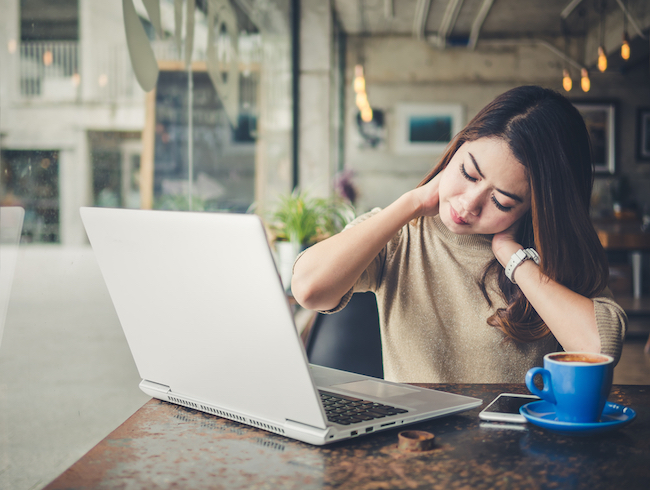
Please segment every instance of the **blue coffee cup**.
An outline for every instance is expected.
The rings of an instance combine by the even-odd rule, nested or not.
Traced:
[[[614,359],[610,356],[602,354],[578,352],[557,352],[548,354],[544,358],[544,368],[536,367],[529,370],[526,375],[525,381],[528,388],[532,393],[555,406],[557,421],[577,423],[591,423],[599,421],[612,385]],[[539,389],[534,382],[534,377],[539,374],[542,378],[543,389]]]

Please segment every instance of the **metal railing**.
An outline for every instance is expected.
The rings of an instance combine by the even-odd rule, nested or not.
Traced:
[[[132,101],[142,96],[142,92],[137,85],[126,47],[120,46],[87,46],[75,41],[52,41],[48,42],[23,42],[20,46],[19,82],[21,98],[26,99],[48,101],[121,102]],[[82,49],[91,50],[83,57]],[[81,60],[86,60],[85,66]]]
[[[80,82],[79,73],[79,44],[74,41],[61,41],[59,42],[23,42],[20,46],[20,92],[23,97],[32,98],[37,97],[75,99]]]
[[[126,45],[101,45],[95,46],[74,41],[46,41],[42,42],[22,42],[20,46],[19,75],[20,95],[23,99],[49,101],[94,102],[107,102],[111,103],[130,102],[142,98],[143,92],[137,82]],[[243,76],[242,103],[255,104],[255,96],[249,92],[257,90],[256,83],[249,87],[258,77],[249,77],[252,66],[259,66],[262,56],[261,40],[259,35],[240,36],[238,49],[240,69]],[[158,61],[180,60],[180,55],[174,41],[152,41],[152,47]],[[205,47],[196,46],[192,57],[194,61],[206,61]]]

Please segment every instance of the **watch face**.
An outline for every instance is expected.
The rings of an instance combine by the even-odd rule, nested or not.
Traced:
[[[525,252],[528,258],[532,259],[536,264],[539,264],[539,256],[537,252],[533,248],[529,248],[525,250]]]

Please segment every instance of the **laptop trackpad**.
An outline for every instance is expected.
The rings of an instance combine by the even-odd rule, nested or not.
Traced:
[[[375,397],[384,398],[409,394],[418,392],[418,390],[402,386],[398,386],[371,380],[363,380],[343,384],[333,385],[330,387]]]

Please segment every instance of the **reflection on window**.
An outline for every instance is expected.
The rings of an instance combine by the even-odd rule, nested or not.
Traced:
[[[247,112],[240,113],[238,128],[232,128],[207,72],[193,71],[193,124],[191,128],[193,145],[192,155],[194,176],[192,210],[225,211],[245,212],[254,200],[255,153],[254,140],[254,118]],[[189,182],[188,121],[188,73],[184,71],[161,71],[156,90],[155,124],[154,207],[165,209],[188,209]]]
[[[25,210],[23,230],[23,241],[30,242],[44,242],[55,243],[60,241],[59,221],[58,164],[59,155],[57,151],[2,151],[1,157],[2,163],[1,187],[2,189],[0,206],[22,206]]]
[[[277,193],[289,190],[291,183],[291,44],[289,1],[269,0],[262,2],[196,0],[192,27],[189,31],[185,0],[178,30],[174,0],[83,2],[76,0],[7,0],[15,7],[2,12],[5,42],[0,48],[2,105],[0,113],[1,178],[0,201],[21,204],[26,208],[24,241],[78,245],[87,243],[78,209],[82,206],[96,206],[244,212],[254,203],[274,199]],[[153,91],[146,94],[138,83],[130,57],[122,3],[133,3],[143,41],[151,45],[159,75]],[[160,20],[151,18],[146,5],[159,4]],[[191,68],[186,64],[191,50]]]
[[[140,196],[139,181],[141,146],[141,136],[139,132],[99,131],[89,131],[88,136],[91,160],[93,164],[93,205],[101,207],[120,207],[136,209],[140,207]]]

